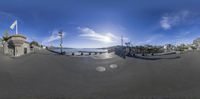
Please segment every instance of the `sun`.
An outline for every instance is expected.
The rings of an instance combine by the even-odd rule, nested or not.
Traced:
[[[107,43],[108,43],[112,42],[111,37],[107,36],[105,36],[103,41]]]

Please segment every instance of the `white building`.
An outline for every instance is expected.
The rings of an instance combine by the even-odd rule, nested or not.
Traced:
[[[163,46],[164,52],[168,52],[175,51],[175,47],[176,48],[174,45],[170,44],[166,44]]]
[[[3,46],[3,43],[1,41],[0,43],[0,48],[4,47]]]
[[[200,50],[200,37],[196,39],[193,41],[193,43],[197,49],[198,50]]]
[[[30,44],[26,41],[26,37],[22,35],[16,34],[17,35],[13,35],[9,37],[8,41],[3,43],[3,47],[4,53],[5,54],[15,57],[21,56],[22,55],[27,54],[31,52],[30,48]]]

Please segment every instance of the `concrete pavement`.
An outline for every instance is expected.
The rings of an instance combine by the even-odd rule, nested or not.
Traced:
[[[43,49],[42,51],[32,54],[13,59],[14,58],[6,58],[0,53],[0,98],[21,99],[64,99],[132,99],[160,99],[169,97],[175,99],[184,97],[193,99],[194,98],[199,98],[200,88],[200,52],[191,52],[177,56],[181,58],[169,59],[148,60],[137,58],[129,58],[123,59],[117,56],[113,55],[113,58],[104,59],[100,59],[91,57],[81,57],[61,56],[47,51]],[[105,69],[102,71],[98,71],[97,67],[102,67]],[[112,68],[113,65],[116,68]]]

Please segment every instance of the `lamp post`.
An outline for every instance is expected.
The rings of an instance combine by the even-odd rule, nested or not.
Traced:
[[[121,35],[121,45],[123,48],[123,35]]]
[[[60,44],[60,48],[61,54],[63,54],[62,50],[63,46],[62,47],[63,39],[62,41],[63,37],[63,34],[61,30],[59,33],[58,33],[61,39]]]

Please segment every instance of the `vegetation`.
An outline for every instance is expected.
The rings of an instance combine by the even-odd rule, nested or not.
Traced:
[[[2,37],[1,41],[3,41],[7,42],[10,36],[9,35],[8,31],[6,30],[4,33],[3,37]]]
[[[176,50],[179,51],[184,51],[188,49],[189,47],[184,44],[180,44],[182,45],[176,47]]]
[[[9,37],[9,38],[14,37],[21,37],[25,39],[26,39],[26,37],[22,35],[18,34],[10,36]]]
[[[135,49],[135,52],[138,53],[159,53],[163,52],[162,46],[154,46],[150,45],[147,45],[143,46],[136,46],[131,49]]]
[[[33,40],[30,44],[31,46],[34,45],[40,47],[40,44],[38,42],[34,41]]]

